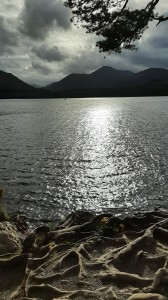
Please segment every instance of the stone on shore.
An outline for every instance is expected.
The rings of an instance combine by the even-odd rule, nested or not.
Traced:
[[[9,253],[21,253],[22,250],[21,239],[15,226],[10,223],[6,221],[7,222],[0,222],[0,255],[3,255]]]

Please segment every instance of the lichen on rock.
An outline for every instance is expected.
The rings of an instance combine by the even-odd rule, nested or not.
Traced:
[[[6,254],[9,253],[21,253],[22,250],[21,237],[16,228],[16,227],[9,222],[5,221],[6,222],[0,222],[0,255]]]

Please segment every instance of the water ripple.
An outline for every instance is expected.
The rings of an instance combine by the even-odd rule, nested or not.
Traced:
[[[22,100],[1,100],[0,127],[0,138],[2,142],[0,148],[1,161],[0,170],[0,185],[4,186],[6,190],[5,200],[10,211],[18,211],[27,215],[29,219],[44,220],[49,220],[62,217],[72,210],[84,209],[93,210],[98,212],[107,211],[112,211],[118,214],[153,208],[157,206],[167,207],[168,189],[168,155],[167,151],[168,145],[168,129],[167,125],[168,113],[168,97],[156,98],[152,98],[82,99],[69,99],[66,103],[62,99]]]

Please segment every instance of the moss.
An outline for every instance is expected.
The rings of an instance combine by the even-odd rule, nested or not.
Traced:
[[[4,188],[0,187],[0,201],[1,201],[4,194]]]
[[[3,221],[7,221],[9,220],[9,216],[6,209],[2,199],[4,194],[4,190],[1,186],[0,188],[0,219],[1,223]]]

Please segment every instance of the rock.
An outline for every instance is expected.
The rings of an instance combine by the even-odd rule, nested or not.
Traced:
[[[14,224],[17,229],[21,234],[26,235],[28,234],[30,230],[28,225],[26,221],[26,217],[23,215],[16,215],[12,214],[14,215],[10,215],[10,220],[12,224]]]
[[[27,236],[23,242],[23,248],[22,252],[25,253],[31,252],[34,246],[35,240],[35,233],[33,232],[31,233]]]
[[[4,222],[0,222],[0,255],[6,254],[9,253],[21,253],[22,247],[21,243],[21,239],[19,235],[15,226],[10,223],[6,221]]]
[[[168,299],[164,296],[159,294],[151,293],[138,293],[136,294],[135,294],[128,298],[128,300],[166,300]]]

